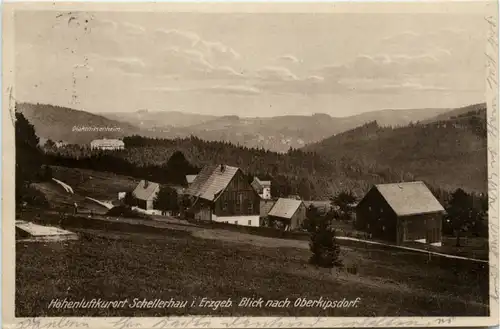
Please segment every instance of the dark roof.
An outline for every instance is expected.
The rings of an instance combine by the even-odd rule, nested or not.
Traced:
[[[417,181],[413,182],[407,182],[388,184],[379,184],[374,187],[378,190],[383,197],[398,216],[402,216],[426,213],[439,212],[444,212],[445,210],[440,203],[428,188],[422,181]]]
[[[283,198],[279,198],[271,209],[268,214],[270,216],[284,218],[288,218],[288,219],[292,217],[303,203],[301,200],[289,199]]]
[[[159,184],[154,182],[148,182],[147,185],[145,180],[141,180],[140,182],[135,189],[134,188],[133,194],[137,199],[144,200],[150,200],[150,198],[154,197],[154,192],[159,188]]]
[[[186,194],[198,197],[210,201],[214,201],[217,195],[227,187],[239,169],[240,168],[224,165],[210,165],[203,168],[186,191]]]

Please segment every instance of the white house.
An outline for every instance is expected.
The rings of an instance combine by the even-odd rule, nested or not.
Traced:
[[[267,181],[261,180],[257,177],[254,177],[254,179],[251,184],[252,186],[257,192],[262,199],[266,199],[267,200],[271,199],[271,181]]]
[[[120,150],[125,148],[124,142],[122,140],[114,139],[108,139],[104,138],[104,139],[93,140],[90,144],[92,150],[96,149],[103,150]]]

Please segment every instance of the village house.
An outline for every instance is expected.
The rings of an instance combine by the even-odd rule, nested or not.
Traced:
[[[122,140],[114,139],[108,139],[104,138],[106,139],[100,139],[91,141],[90,145],[92,150],[121,150],[125,148],[124,142]]]
[[[262,199],[266,199],[267,200],[271,199],[271,181],[265,180],[261,180],[257,177],[254,177],[254,178],[251,184],[252,186],[257,192]]]
[[[125,199],[126,195],[126,192],[118,192],[118,200],[121,200]]]
[[[261,197],[260,204],[260,217],[263,218],[267,217],[269,212],[272,208],[276,202],[276,200],[270,199],[262,199]]]
[[[137,207],[144,210],[153,210],[154,208],[153,203],[160,189],[160,185],[158,183],[150,182],[146,180],[141,180],[137,186],[132,193],[137,200]]]
[[[311,206],[315,207],[317,211],[321,214],[325,214],[329,212],[333,209],[331,201],[325,201],[317,200],[319,201],[312,200],[314,201],[304,201],[305,206],[309,209]]]
[[[187,180],[188,187],[193,183],[197,175],[186,175],[185,178],[186,176],[186,182]]]
[[[303,201],[294,199],[283,198],[279,198],[269,212],[268,217],[270,221],[277,221],[281,222],[286,230],[295,230],[300,228],[306,218],[306,207]]]
[[[185,193],[192,199],[192,204],[189,211],[194,214],[194,218],[198,220],[220,222],[248,226],[260,226],[259,209],[260,197],[248,182],[243,173],[239,168],[222,164],[206,166],[202,169]]]
[[[356,207],[356,228],[369,233],[375,238],[379,238],[399,245],[410,241],[425,243],[440,246],[442,237],[442,218],[446,211],[424,183],[420,181],[389,184],[381,184],[373,186]]]
[[[67,142],[60,140],[56,142],[55,143],[55,147],[58,148],[66,147],[68,144]]]

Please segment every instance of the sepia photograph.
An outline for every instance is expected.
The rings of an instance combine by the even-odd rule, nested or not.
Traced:
[[[236,317],[224,327],[252,327],[244,318],[269,317],[261,326],[284,326],[272,321],[309,317],[326,326],[322,319],[343,319],[337,326],[379,326],[385,322],[363,322],[357,318],[437,318],[435,325],[453,324],[456,318],[469,318],[470,324],[498,324],[498,161],[497,82],[498,34],[496,2],[428,3],[325,4],[310,7],[306,4],[243,4],[155,5],[34,3],[12,4],[4,11],[3,150],[3,213],[3,266],[11,271],[3,278],[14,318],[67,319],[52,328],[84,328],[77,318],[116,318],[109,328],[142,328],[132,319],[180,317]],[[28,320],[15,328],[44,328]],[[407,321],[384,323],[398,327],[422,323]],[[173,327],[210,326],[199,324],[168,323]]]

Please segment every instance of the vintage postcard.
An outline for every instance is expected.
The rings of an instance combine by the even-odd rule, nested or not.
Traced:
[[[77,328],[130,329],[152,328],[405,327],[498,326],[498,9],[497,2],[425,2],[235,3],[119,3],[7,2],[3,4],[2,131],[2,281],[2,327],[14,329]]]

